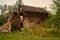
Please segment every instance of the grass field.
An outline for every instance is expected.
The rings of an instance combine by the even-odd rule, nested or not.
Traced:
[[[32,35],[26,32],[18,32],[16,33],[8,33],[10,34],[6,33],[0,33],[0,40],[60,40],[60,38],[58,37],[42,37],[34,35]]]
[[[37,25],[36,24],[36,28],[35,26],[30,29],[24,28],[24,30],[20,32],[20,31],[15,32],[11,33],[0,33],[0,40],[60,40],[60,35],[56,36],[58,35],[53,35],[53,34],[46,37],[43,37],[36,35],[40,33],[38,32],[46,32],[44,31],[48,30],[48,33],[50,29],[44,28],[42,28]]]

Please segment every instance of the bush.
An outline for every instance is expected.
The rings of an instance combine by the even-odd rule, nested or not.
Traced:
[[[56,15],[54,14],[49,13],[49,17],[46,21],[45,24],[46,22],[46,26],[50,28],[54,23],[53,20],[55,19]]]
[[[2,25],[7,21],[7,17],[4,15],[0,15],[0,25]]]
[[[58,28],[60,28],[60,17],[57,18],[57,16],[53,21],[55,26]]]

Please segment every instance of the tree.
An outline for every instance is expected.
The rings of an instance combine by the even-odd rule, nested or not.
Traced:
[[[58,28],[60,28],[60,0],[53,0],[52,9],[56,11],[56,16],[53,20],[54,25]]]
[[[6,10],[7,12],[7,5],[5,4],[4,6],[0,5],[1,14],[5,13]]]
[[[56,11],[56,15],[59,16],[60,16],[60,0],[53,0],[54,5],[53,6],[54,10]]]
[[[8,9],[7,7],[8,11],[10,11],[12,10],[12,6],[10,5],[8,5]]]
[[[1,4],[0,7],[1,13],[3,13],[3,6]]]
[[[22,5],[22,0],[20,0],[16,1],[16,2],[13,6],[14,11],[15,10],[19,10],[21,5]]]

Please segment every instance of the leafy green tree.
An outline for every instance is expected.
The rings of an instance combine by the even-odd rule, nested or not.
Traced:
[[[19,10],[19,8],[22,4],[22,0],[20,0],[16,1],[16,2],[13,6],[14,11],[15,10]]]
[[[0,7],[1,13],[3,13],[3,6],[1,4]]]
[[[53,0],[54,5],[53,6],[53,7],[56,11],[56,15],[59,16],[60,16],[60,0]]]
[[[60,28],[60,0],[53,0],[53,2],[52,9],[56,11],[56,16],[53,20],[54,25],[58,28]]]
[[[2,14],[6,13],[4,12],[7,11],[7,5],[2,6],[1,4],[0,6],[1,14]]]
[[[7,10],[10,11],[14,8],[10,5],[9,4]]]

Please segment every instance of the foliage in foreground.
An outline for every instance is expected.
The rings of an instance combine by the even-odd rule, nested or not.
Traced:
[[[56,37],[42,37],[34,35],[32,35],[25,32],[27,31],[22,31],[24,32],[19,32],[15,33],[3,34],[5,33],[0,34],[0,40],[60,40],[60,38]]]

